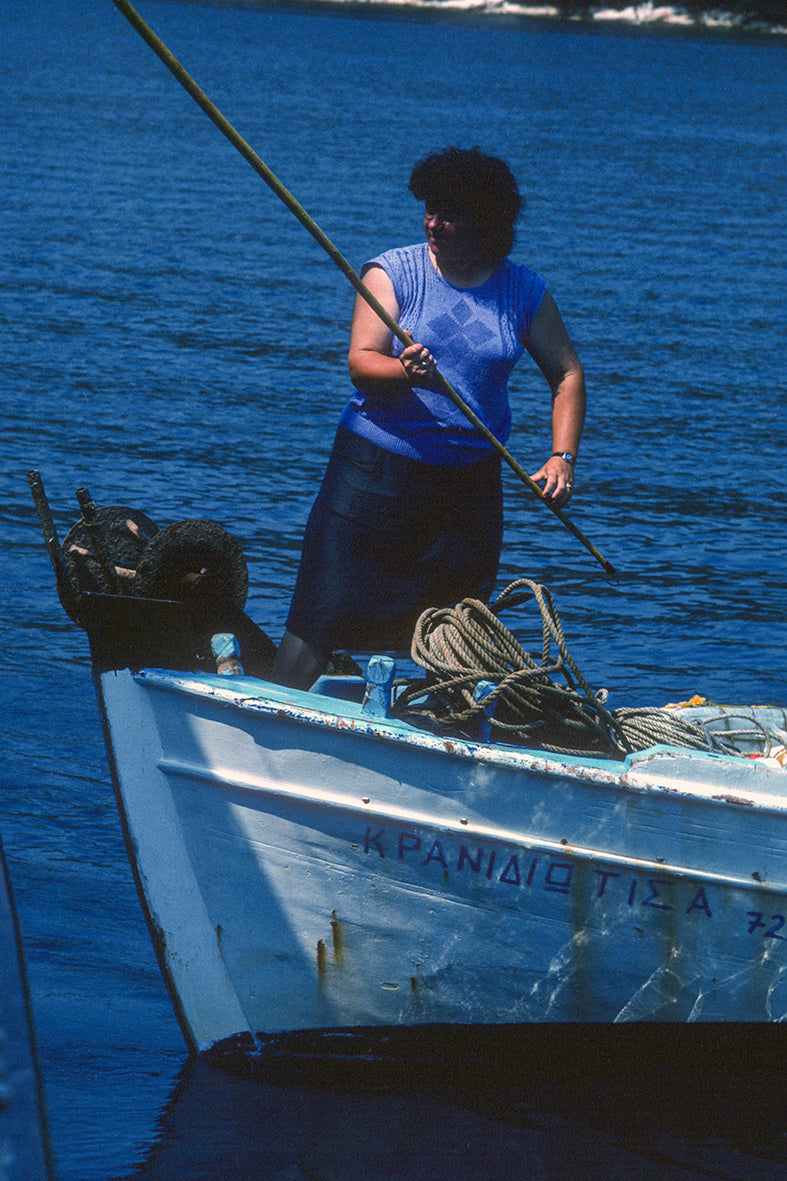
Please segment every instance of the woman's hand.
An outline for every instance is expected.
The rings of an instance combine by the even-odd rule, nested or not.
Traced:
[[[574,484],[574,470],[572,464],[558,456],[552,456],[543,466],[540,470],[530,477],[536,484],[543,485],[542,494],[544,498],[550,498],[559,508],[567,505],[572,495]]]
[[[397,356],[392,355],[392,332],[359,294],[355,302],[348,361],[351,378],[356,387],[377,395],[398,394],[410,387],[427,385],[434,375],[435,361],[427,349],[410,338],[402,353]],[[364,273],[364,280],[368,288],[394,320],[398,320],[399,308],[390,278],[379,266],[373,265]]]
[[[408,380],[413,385],[423,385],[433,378],[436,366],[434,359],[424,345],[413,343],[405,348],[398,358],[404,370]]]
[[[583,428],[586,398],[583,370],[553,299],[547,291],[533,320],[526,346],[547,380],[552,394],[552,437],[554,453],[531,478],[536,483],[543,486],[542,495],[558,507],[566,506],[571,498],[574,484],[574,465],[561,456],[564,451],[576,456]]]

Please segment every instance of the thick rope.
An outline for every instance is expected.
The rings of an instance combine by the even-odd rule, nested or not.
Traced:
[[[477,600],[467,598],[453,608],[430,608],[417,621],[411,647],[411,658],[427,671],[426,686],[422,680],[409,682],[396,699],[396,714],[425,719],[436,726],[478,730],[479,721],[487,720],[496,739],[563,753],[599,753],[619,758],[659,743],[706,750],[730,749],[703,728],[662,709],[623,709],[609,712],[606,707],[607,691],[591,689],[570,655],[550,590],[524,577],[509,585],[490,607]],[[539,608],[542,622],[542,649],[540,662],[527,652],[498,618],[500,610],[534,599]]]

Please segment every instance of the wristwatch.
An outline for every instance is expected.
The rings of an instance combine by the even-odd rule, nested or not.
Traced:
[[[568,451],[561,452],[554,452],[552,457],[560,457],[574,467],[576,461],[576,457],[572,453]]]

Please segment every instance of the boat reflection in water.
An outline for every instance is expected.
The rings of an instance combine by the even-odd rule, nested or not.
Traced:
[[[161,1121],[156,1142],[133,1176],[152,1178],[221,1176],[225,1181],[317,1177],[329,1181],[359,1176],[372,1181],[400,1181],[404,1177],[474,1181],[487,1175],[543,1181],[564,1177],[648,1181],[684,1181],[714,1175],[733,1181],[775,1181],[783,1175],[787,1136],[776,1113],[784,1096],[784,1027],[752,1027],[664,1026],[629,1025],[613,1027],[553,1026],[422,1032],[394,1052],[386,1037],[370,1032],[358,1037],[358,1057],[333,1056],[331,1038],[281,1038],[256,1059],[227,1057],[218,1071],[201,1059],[189,1059]]]

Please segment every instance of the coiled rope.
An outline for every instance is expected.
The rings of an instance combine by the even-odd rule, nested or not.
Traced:
[[[423,680],[409,682],[396,698],[395,712],[412,720],[425,719],[434,726],[477,731],[480,723],[488,724],[495,739],[562,753],[599,754],[621,758],[660,742],[695,749],[733,751],[701,726],[675,716],[671,711],[655,708],[627,708],[610,711],[606,708],[607,690],[592,690],[568,651],[559,617],[549,588],[523,577],[509,585],[490,607],[475,599],[466,599],[452,608],[432,608],[423,613],[416,624],[411,647],[411,659],[427,671],[426,687]],[[539,661],[526,651],[498,617],[500,611],[534,599],[540,611],[542,624],[542,653]]]

